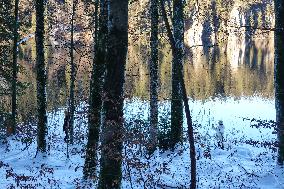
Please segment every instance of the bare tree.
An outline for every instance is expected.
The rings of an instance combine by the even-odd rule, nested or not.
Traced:
[[[156,147],[157,143],[157,139],[158,119],[158,25],[159,21],[158,14],[158,0],[151,0],[151,6],[150,10],[151,16],[151,37],[150,41],[151,49],[150,70],[150,153],[154,151]]]
[[[279,142],[278,161],[279,164],[283,164],[284,160],[284,82],[283,78],[284,72],[284,53],[283,55],[284,49],[284,20],[283,22],[284,14],[284,2],[281,0],[275,0],[275,55],[275,94],[276,104],[275,102],[276,108],[276,119],[278,127],[278,138]]]
[[[70,56],[71,74],[70,88],[69,97],[69,111],[70,115],[69,124],[69,130],[70,142],[72,145],[74,138],[74,122],[75,104],[75,97],[74,93],[76,74],[76,68],[74,60],[74,20],[76,8],[76,4],[79,2],[77,0],[73,0],[72,5],[71,24],[71,33],[70,52]]]
[[[94,53],[93,66],[90,89],[90,98],[88,130],[88,139],[86,152],[86,156],[84,168],[84,177],[89,178],[94,177],[96,165],[97,165],[97,158],[96,154],[99,140],[99,136],[101,123],[102,96],[103,79],[105,71],[106,51],[107,24],[107,19],[108,15],[107,10],[107,0],[100,0],[100,2],[97,0],[95,6],[95,13],[94,17],[95,25],[94,41],[95,45],[94,48],[95,52]]]
[[[0,78],[3,83],[4,80],[5,85],[1,85],[0,88],[0,96],[5,95],[10,95],[10,90],[9,83],[13,81],[12,73],[11,60],[12,49],[11,48],[10,42],[13,38],[13,30],[14,26],[13,22],[10,21],[13,20],[13,6],[11,1],[9,0],[2,0],[0,4],[0,57]],[[13,131],[11,120],[9,117],[7,120],[7,127],[5,123],[5,125],[7,130],[7,134],[11,134]]]
[[[108,32],[107,59],[106,69],[107,69],[105,80],[104,91],[105,95],[104,100],[104,114],[105,118],[102,127],[101,140],[102,144],[100,177],[98,189],[99,188],[107,189],[105,188],[120,188],[122,176],[121,169],[123,141],[123,90],[127,50],[128,44],[128,0],[109,0],[109,4],[108,11],[109,9]]]
[[[17,60],[18,54],[17,50],[18,44],[17,46],[18,34],[18,24],[19,4],[19,0],[15,0],[14,15],[14,20],[13,39],[13,69],[12,74],[13,72],[12,89],[12,122],[11,127],[12,128],[8,129],[8,134],[15,134],[16,129],[16,125],[17,107],[17,77],[18,69]]]
[[[195,189],[196,187],[196,154],[194,141],[194,137],[192,120],[190,110],[189,108],[187,95],[183,74],[183,69],[181,64],[178,64],[177,70],[177,74],[179,85],[181,86],[182,98],[184,103],[187,122],[188,128],[187,126],[189,140],[190,148],[191,169],[190,176],[191,174],[191,182],[190,189]],[[163,0],[160,0],[160,6],[162,14],[165,24],[168,36],[173,53],[173,54],[178,53],[174,51],[179,51],[179,44],[177,44],[177,40],[175,39],[170,26],[166,12]],[[175,0],[181,2],[175,2],[177,3],[181,3],[182,6],[182,0]],[[182,57],[180,58],[183,58],[183,54],[182,52]],[[179,23],[182,24],[184,23]]]
[[[184,46],[184,24],[183,1],[179,0],[174,0],[173,3],[173,18],[172,22],[173,28],[173,36],[175,40],[175,50],[172,51],[173,58],[172,63],[172,87],[171,114],[171,134],[172,148],[174,147],[176,143],[180,142],[182,138],[183,113],[182,99],[181,90],[181,86],[178,75],[179,69],[183,69],[183,62],[184,58],[183,54]]]
[[[48,131],[47,128],[46,103],[46,79],[47,81],[45,65],[44,48],[44,32],[45,34],[44,25],[44,16],[45,8],[44,1],[42,0],[36,0],[36,36],[35,34],[36,42],[36,68],[37,90],[37,100],[38,118],[37,135],[38,151],[42,152],[46,152],[46,136]]]

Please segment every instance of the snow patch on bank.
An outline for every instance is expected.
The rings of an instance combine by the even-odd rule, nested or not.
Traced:
[[[256,145],[246,144],[246,140],[256,140],[262,142],[271,142],[276,141],[276,136],[272,133],[273,129],[250,127],[255,122],[248,119],[275,120],[274,101],[257,97],[236,99],[232,98],[222,99],[217,98],[206,101],[189,101],[194,123],[197,158],[197,172],[198,188],[246,188],[281,189],[284,185],[284,168],[276,164],[277,152],[274,148],[267,148]],[[64,134],[62,129],[64,116],[64,108],[48,114],[49,134],[48,138],[50,150],[45,158],[38,155],[35,159],[36,149],[36,141],[34,137],[30,143],[24,143],[21,138],[10,138],[7,144],[0,144],[0,188],[7,188],[28,186],[30,188],[74,188],[78,187],[95,188],[94,183],[83,181],[84,149],[86,144],[87,122],[87,103],[82,103],[77,109],[75,129],[77,143],[69,147],[70,159],[66,159],[66,145],[63,140]],[[190,169],[189,146],[186,140],[173,151],[158,150],[151,156],[147,155],[145,150],[142,146],[125,143],[123,152],[124,156],[122,167],[123,175],[122,188],[188,188],[190,183]],[[125,121],[141,120],[147,122],[149,114],[149,102],[135,99],[125,101]],[[220,149],[217,144],[216,132],[211,126],[217,124],[220,119],[224,124],[224,150]],[[160,119],[169,116],[170,101],[160,102]],[[186,132],[186,122],[183,128]]]

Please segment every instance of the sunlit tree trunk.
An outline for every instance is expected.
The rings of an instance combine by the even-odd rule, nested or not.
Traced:
[[[101,121],[102,97],[103,78],[105,71],[106,47],[107,25],[107,1],[103,0],[100,0],[100,9],[99,8],[99,3],[97,0],[95,6],[95,14],[94,18],[95,22],[95,28],[94,41],[95,45],[94,47],[95,53],[94,51],[93,67],[91,81],[90,89],[91,89],[90,95],[89,118],[89,125],[88,129],[89,129],[87,146],[85,163],[84,170],[84,174],[85,178],[91,178],[95,176],[95,170],[97,163],[97,158],[96,154],[98,146],[99,136]],[[99,15],[99,10],[101,11]]]
[[[175,40],[175,49],[177,50],[172,51],[173,56],[172,65],[172,90],[171,113],[171,124],[172,148],[177,143],[181,141],[182,137],[183,112],[182,98],[181,91],[181,86],[179,80],[178,73],[179,69],[183,69],[183,59],[184,37],[184,30],[183,1],[181,0],[174,0],[173,3],[173,36]]]
[[[98,188],[108,189],[109,188],[115,189],[120,188],[122,176],[121,168],[122,158],[123,136],[123,90],[127,50],[128,44],[128,0],[109,0],[109,12],[108,29],[107,62],[106,69],[107,69],[104,88],[105,97],[104,98],[104,122],[102,128],[101,139],[102,145],[101,160],[101,164],[99,186]]]
[[[76,74],[76,68],[74,60],[74,19],[76,8],[77,0],[73,0],[72,6],[71,25],[71,35],[70,52],[70,56],[71,74],[70,89],[69,104],[69,108],[70,118],[69,122],[70,136],[70,142],[72,145],[74,138],[74,122],[75,104],[75,97],[74,93]]]
[[[37,98],[38,120],[37,133],[38,151],[42,152],[46,152],[46,144],[47,126],[46,105],[46,79],[47,81],[46,74],[45,64],[44,51],[44,14],[45,10],[44,1],[42,0],[36,0],[36,37],[35,35],[36,41],[36,65],[37,93]]]
[[[284,19],[283,21],[284,15],[284,2],[281,0],[275,0],[275,29],[276,27],[275,34],[275,84],[276,114],[276,118],[278,129],[279,150],[278,153],[278,162],[279,164],[283,164],[284,160],[284,78],[283,80],[284,74]]]
[[[151,37],[150,41],[151,49],[150,70],[150,147],[150,152],[152,152],[155,150],[157,143],[157,139],[158,117],[158,0],[151,0],[151,10],[150,8],[151,16]]]

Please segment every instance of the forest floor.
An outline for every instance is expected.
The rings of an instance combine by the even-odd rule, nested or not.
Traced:
[[[191,101],[190,105],[195,127],[195,136],[197,156],[197,172],[198,188],[239,188],[284,189],[284,168],[277,164],[277,148],[276,135],[274,134],[275,120],[274,104],[273,100],[264,100],[254,96],[253,99],[233,99],[229,98],[225,100],[216,99],[205,102],[197,101]],[[97,181],[82,181],[86,139],[86,122],[86,104],[82,103],[77,109],[75,125],[75,143],[69,146],[69,152],[70,158],[67,158],[67,146],[65,142],[63,129],[64,109],[59,109],[48,114],[48,146],[49,150],[45,158],[40,154],[36,156],[36,127],[32,124],[23,124],[17,135],[1,142],[0,147],[0,188],[95,188]],[[158,149],[151,157],[145,152],[145,148],[138,142],[143,141],[149,105],[146,101],[136,99],[125,101],[126,124],[139,131],[137,135],[133,135],[129,128],[128,132],[130,137],[125,141],[123,150],[124,158],[122,166],[123,177],[122,188],[150,188],[189,188],[190,180],[190,163],[188,142],[184,133],[185,142],[177,146],[175,150]],[[160,103],[160,115],[161,127],[168,124],[169,101]],[[216,133],[216,125],[220,119],[224,124],[223,144],[225,149],[221,149],[218,145],[220,133]]]

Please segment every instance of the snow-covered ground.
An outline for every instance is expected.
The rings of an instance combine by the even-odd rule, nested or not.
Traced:
[[[276,140],[276,136],[273,132],[273,121],[275,117],[274,101],[257,97],[235,99],[231,98],[224,99],[220,98],[203,101],[189,101],[195,126],[195,136],[197,155],[197,172],[198,188],[246,188],[279,189],[284,188],[284,168],[276,164],[277,154],[277,149],[273,144]],[[76,143],[69,147],[70,159],[66,155],[67,147],[63,140],[64,136],[62,129],[64,114],[64,108],[48,114],[49,131],[48,144],[50,149],[46,158],[39,155],[35,159],[36,149],[36,137],[27,137],[35,134],[35,127],[32,126],[16,138],[9,138],[7,144],[0,144],[0,188],[95,188],[95,183],[82,181],[82,173],[84,162],[84,149],[86,142],[86,104],[82,103],[77,109],[76,130]],[[146,154],[144,148],[135,142],[125,141],[124,150],[124,160],[122,166],[123,175],[122,188],[189,188],[190,180],[190,169],[189,148],[187,140],[173,151],[158,149],[151,157]],[[134,99],[125,101],[125,122],[142,126],[147,125],[149,104],[145,101]],[[221,119],[224,125],[224,150],[218,147],[218,136],[215,129]],[[160,103],[160,121],[168,121],[170,103],[166,101]],[[184,135],[186,139],[186,123],[184,123]],[[264,128],[260,123],[265,123],[268,128]],[[258,122],[258,120],[267,120],[267,122]]]

